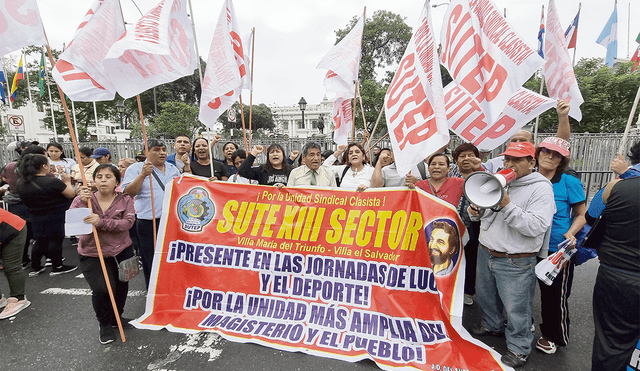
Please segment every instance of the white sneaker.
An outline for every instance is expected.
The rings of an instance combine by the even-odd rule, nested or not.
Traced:
[[[465,294],[464,297],[464,305],[473,305],[474,302],[473,297],[472,295]]]
[[[11,297],[7,299],[7,304],[5,308],[0,315],[0,320],[3,319],[9,318],[14,316],[24,309],[28,307],[31,303],[27,300],[26,295],[23,300],[18,300],[17,298]]]

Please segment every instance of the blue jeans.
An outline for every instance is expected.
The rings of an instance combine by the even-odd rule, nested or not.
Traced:
[[[483,316],[482,325],[493,332],[505,333],[506,337],[507,348],[518,353],[525,355],[530,354],[534,337],[531,331],[532,303],[535,293],[536,279],[535,270],[536,260],[535,256],[519,258],[500,258],[492,256],[484,247],[480,246],[478,250],[476,283],[477,299],[481,307]],[[503,308],[506,312],[507,318],[507,325],[505,330]]]

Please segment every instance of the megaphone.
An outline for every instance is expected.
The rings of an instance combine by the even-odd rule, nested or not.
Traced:
[[[463,187],[464,193],[470,203],[484,209],[493,208],[501,202],[504,192],[504,187],[517,178],[514,169],[505,169],[494,174],[479,171],[473,173],[466,178]]]

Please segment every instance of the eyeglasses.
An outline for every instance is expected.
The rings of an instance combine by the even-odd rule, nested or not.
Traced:
[[[558,152],[545,148],[541,148],[541,153],[544,153],[549,156],[553,158],[562,158],[563,156]]]

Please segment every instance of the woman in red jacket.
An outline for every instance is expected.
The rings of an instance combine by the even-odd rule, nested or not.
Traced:
[[[118,268],[117,263],[132,257],[134,253],[129,231],[135,220],[135,212],[133,198],[127,194],[115,191],[116,186],[121,182],[120,171],[112,164],[100,164],[92,176],[98,191],[93,193],[84,185],[79,194],[72,203],[71,208],[87,207],[87,201],[91,199],[92,214],[84,218],[84,222],[93,224],[97,231],[110,283],[120,317],[122,315],[128,291],[128,282],[122,282],[118,280]],[[105,280],[98,257],[96,242],[93,233],[79,237],[78,251],[80,258],[80,267],[87,282],[92,290],[92,304],[100,325],[100,334],[99,339],[102,344],[112,343],[116,337],[113,327],[117,327],[117,321],[110,300]],[[133,328],[128,319],[121,318],[121,322],[124,328]]]

